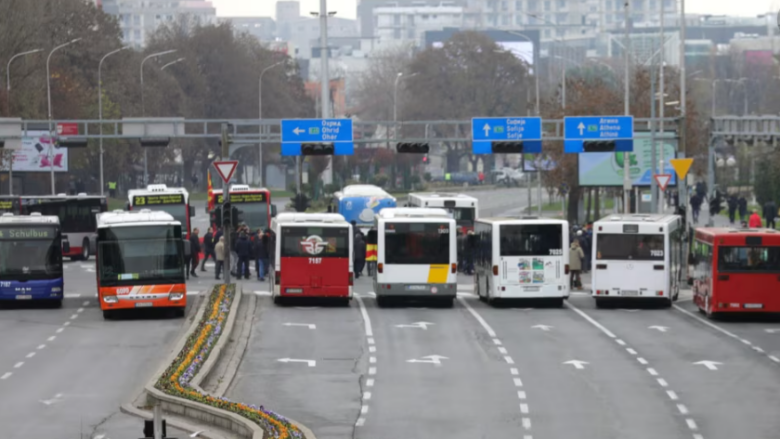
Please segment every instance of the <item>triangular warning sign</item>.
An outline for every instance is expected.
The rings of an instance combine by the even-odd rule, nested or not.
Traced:
[[[670,181],[672,176],[669,174],[658,174],[654,176],[659,187],[662,191],[666,191],[665,190]]]
[[[694,158],[681,158],[679,159],[671,159],[670,163],[675,170],[679,179],[684,180],[692,165]]]
[[[223,181],[227,184],[230,180],[238,165],[238,161],[215,161],[214,165],[216,169]]]

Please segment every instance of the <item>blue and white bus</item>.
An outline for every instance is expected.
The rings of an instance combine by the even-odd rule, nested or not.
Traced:
[[[350,185],[343,188],[343,190],[334,194],[333,207],[333,212],[341,214],[345,218],[347,222],[355,221],[358,228],[368,229],[374,226],[374,220],[376,215],[384,208],[392,208],[396,207],[396,199],[384,190],[374,185]]]
[[[15,215],[5,212],[0,218],[0,301],[13,301],[42,300],[49,301],[53,307],[61,307],[63,298],[63,267],[62,260],[63,246],[62,240],[59,220],[58,216],[44,216],[39,213],[27,215]]]

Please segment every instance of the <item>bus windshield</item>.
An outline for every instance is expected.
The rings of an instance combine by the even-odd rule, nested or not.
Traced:
[[[232,205],[243,212],[243,222],[253,231],[260,229],[264,230],[268,228],[268,215],[269,215],[267,203],[245,203]]]
[[[187,206],[184,204],[159,204],[152,207],[146,206],[138,206],[143,208],[148,209],[155,211],[160,211],[168,213],[173,216],[174,220],[179,222],[185,229],[188,223],[189,214]]]
[[[660,261],[664,261],[664,235],[658,234],[603,234],[599,233],[596,238],[597,259],[602,260],[637,260]]]
[[[384,258],[386,264],[418,264],[422,265],[439,264],[450,264],[450,223],[386,223],[384,234],[385,245]]]
[[[45,226],[26,227],[6,227],[0,228],[0,279],[17,280],[51,279],[61,277],[63,273],[60,240],[58,228]]]
[[[718,272],[752,272],[775,273],[780,272],[780,247],[743,247],[721,246],[718,249]]]
[[[281,227],[281,257],[288,257],[349,258],[349,228],[345,227]]]
[[[101,286],[111,286],[178,283],[184,283],[183,258],[183,245],[180,226],[159,226],[120,227],[99,230],[98,269]]]
[[[559,224],[529,224],[525,225],[500,225],[500,256],[549,256],[554,255],[558,256],[563,255],[563,241],[562,226]]]
[[[475,208],[466,207],[468,208],[447,208],[448,212],[451,214],[453,219],[455,219],[458,226],[473,226],[475,218]]]

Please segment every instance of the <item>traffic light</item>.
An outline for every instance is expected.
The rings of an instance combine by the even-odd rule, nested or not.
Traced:
[[[143,147],[167,147],[170,142],[170,137],[144,137],[140,139],[140,145]]]
[[[299,192],[293,199],[293,206],[297,212],[306,212],[309,206],[309,201],[305,194]]]
[[[616,145],[615,141],[584,141],[583,144],[583,152],[587,153],[592,152],[614,152]]]
[[[230,204],[224,204],[222,207],[222,219],[223,225],[228,226],[232,224],[233,224],[232,219],[232,212],[233,214],[232,208]]]
[[[334,155],[335,149],[333,143],[305,143],[301,145],[301,154],[304,156],[317,156]]]
[[[423,143],[421,142],[417,143],[413,143],[403,142],[396,145],[396,149],[398,153],[419,154],[427,154],[430,148],[428,143]]]
[[[232,207],[231,210],[231,220],[235,222],[233,223],[236,225],[241,224],[244,220],[244,212],[236,207]]]
[[[492,153],[497,154],[518,154],[523,152],[523,141],[502,141],[498,142],[491,142],[491,149]]]
[[[422,163],[425,165],[428,165],[430,163],[428,155],[424,155],[422,159]]]
[[[57,145],[63,148],[80,148],[87,147],[88,141],[86,137],[59,137],[57,140]]]

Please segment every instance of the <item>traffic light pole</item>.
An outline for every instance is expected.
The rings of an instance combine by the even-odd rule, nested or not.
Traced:
[[[224,284],[230,284],[231,268],[230,262],[231,246],[231,237],[232,231],[230,207],[230,196],[228,183],[223,184],[223,204],[222,208],[223,228],[223,234],[225,241],[223,250],[224,256],[223,268],[224,274]],[[221,145],[222,149],[221,154],[223,160],[229,160],[229,131],[227,122],[221,125],[221,132],[222,138]]]

